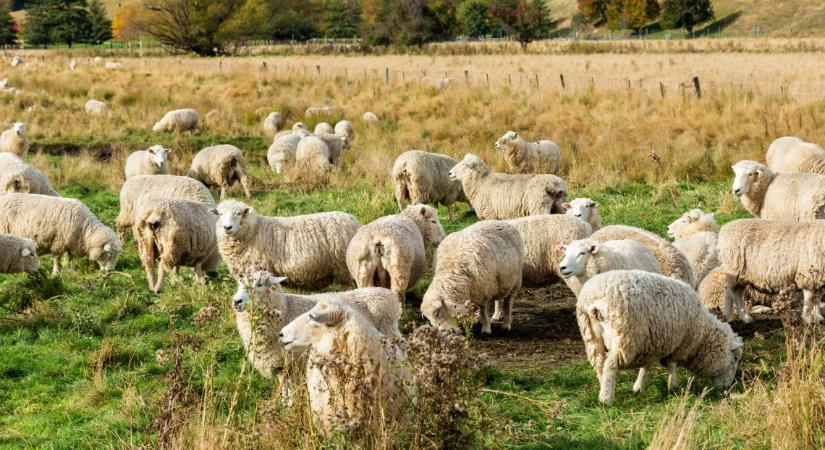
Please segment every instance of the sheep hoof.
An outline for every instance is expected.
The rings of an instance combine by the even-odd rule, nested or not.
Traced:
[[[750,314],[744,314],[741,319],[743,323],[748,324],[753,322],[753,319]]]

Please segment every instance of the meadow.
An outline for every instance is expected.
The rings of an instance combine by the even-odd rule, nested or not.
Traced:
[[[170,173],[185,174],[194,152],[208,145],[227,142],[242,148],[257,183],[250,204],[265,215],[292,215],[334,210],[351,212],[363,223],[397,212],[388,173],[396,156],[413,147],[460,157],[476,153],[498,171],[506,167],[492,143],[509,128],[520,131],[527,139],[553,138],[562,148],[562,172],[572,197],[595,198],[606,224],[631,224],[664,235],[668,224],[691,207],[715,212],[719,224],[748,215],[730,191],[731,165],[740,159],[762,159],[771,140],[790,133],[812,142],[825,142],[825,103],[820,87],[825,79],[821,52],[665,52],[522,55],[255,56],[217,59],[115,55],[124,67],[115,71],[93,65],[90,57],[62,52],[25,52],[26,64],[13,69],[5,61],[1,76],[22,93],[0,95],[0,116],[27,124],[33,147],[28,161],[43,171],[63,196],[79,198],[109,226],[115,223],[124,160],[130,151],[158,143],[173,149]],[[100,273],[88,260],[55,278],[0,275],[0,447],[316,448],[323,443],[302,409],[280,406],[276,384],[260,377],[245,362],[229,300],[236,286],[223,267],[219,279],[204,286],[192,283],[189,269],[159,295],[149,293],[133,240],[128,240],[115,272]],[[564,286],[525,291],[516,302],[513,333],[496,328],[491,338],[469,335],[474,369],[466,374],[470,400],[457,435],[420,441],[403,432],[401,440],[370,442],[376,447],[571,448],[823,448],[825,406],[822,337],[809,336],[802,347],[787,337],[780,315],[764,316],[753,325],[734,324],[746,341],[744,359],[731,393],[704,392],[705,382],[698,379],[683,391],[667,392],[665,371],[657,368],[644,395],[631,395],[632,373],[621,374],[613,407],[598,404],[598,381],[585,358],[572,313],[575,300]],[[353,119],[356,137],[340,168],[320,187],[288,173],[278,177],[267,168],[261,120],[272,110],[281,111],[287,124]],[[200,131],[178,135],[151,133],[151,126],[167,109],[197,108],[204,123]],[[407,334],[424,322],[416,310],[427,285],[427,276],[409,293],[402,328]],[[462,203],[454,223],[440,210],[447,232],[459,230],[478,220]],[[91,97],[111,103],[111,115],[87,117],[82,106]],[[417,82],[423,74],[454,77],[454,85],[440,91]],[[305,117],[307,106],[334,106],[332,117]],[[364,111],[374,111],[382,121],[373,127],[358,120]],[[703,96],[697,99],[690,82],[695,75],[703,81]],[[67,68],[72,56],[82,64],[75,72]],[[328,447],[347,445],[336,439]]]

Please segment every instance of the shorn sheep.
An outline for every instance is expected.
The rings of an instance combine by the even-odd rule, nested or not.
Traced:
[[[262,127],[266,136],[270,137],[274,137],[278,132],[283,124],[283,120],[282,116],[280,112],[272,112],[267,115],[267,117],[263,120]]]
[[[732,168],[735,174],[732,187],[733,193],[739,198],[746,209],[756,217],[769,220],[790,220],[807,221],[825,218],[825,176],[816,174],[802,173],[775,173],[766,166],[755,161],[746,160],[737,162]]]
[[[511,219],[530,215],[554,213],[564,214],[565,210],[562,206],[566,199],[567,193],[565,182],[555,175],[543,174],[538,175],[493,173],[490,169],[478,156],[467,154],[464,159],[450,170],[450,177],[461,181],[463,190],[471,205],[480,219]]]
[[[162,290],[166,272],[182,266],[193,267],[196,281],[203,281],[204,272],[211,277],[216,277],[221,259],[216,240],[215,218],[207,205],[184,200],[158,200],[138,213],[133,228],[133,234],[138,247],[140,259],[146,273],[150,289],[156,293]],[[156,283],[154,273],[156,260],[158,264]]]
[[[669,389],[678,387],[677,366],[682,366],[696,374],[708,378],[717,388],[726,389],[733,383],[743,351],[743,342],[731,329],[729,325],[721,322],[701,304],[694,290],[684,282],[650,272],[635,270],[605,272],[592,278],[582,288],[576,304],[576,317],[585,345],[587,357],[596,372],[600,384],[599,401],[609,406],[613,400],[618,370],[640,369],[633,389],[637,394],[643,391],[647,373],[657,363],[667,366],[669,371]]]
[[[27,134],[27,130],[25,126],[22,122],[15,122],[11,127],[0,134],[0,152],[9,152],[22,157],[26,156],[30,147]]]
[[[105,114],[108,110],[108,106],[105,102],[93,99],[91,99],[86,102],[84,106],[84,110],[87,115],[101,115]]]
[[[133,152],[128,156],[125,166],[125,175],[126,179],[139,175],[147,175],[168,174],[168,156],[171,150],[158,145],[154,145],[145,150],[141,150]]]
[[[187,175],[201,182],[209,188],[220,188],[220,199],[225,198],[227,192],[235,183],[240,183],[247,198],[251,197],[250,188],[250,181],[246,173],[245,162],[242,151],[236,146],[224,144],[207,147],[199,151],[194,157]]]
[[[535,142],[526,142],[516,131],[507,131],[495,144],[495,148],[504,151],[504,158],[511,172],[524,174],[537,173],[558,173],[560,165],[560,150],[558,145],[550,140],[543,140]]]
[[[602,223],[598,208],[598,203],[591,199],[587,198],[576,198],[562,205],[566,210],[565,214],[575,217],[589,224],[593,232],[597,231],[602,228]]]
[[[699,209],[693,209],[686,212],[678,219],[671,223],[668,227],[668,235],[675,239],[673,244],[688,260],[693,270],[694,279],[697,286],[699,286],[708,273],[719,265],[717,246],[718,227],[712,214],[706,213]]]
[[[421,312],[434,326],[444,329],[456,329],[458,321],[470,319],[472,305],[478,308],[483,333],[491,334],[491,319],[489,313],[489,303],[495,301],[495,310],[492,320],[503,319],[503,328],[509,331],[512,323],[512,303],[521,286],[524,255],[522,238],[515,227],[503,221],[481,221],[462,230],[448,235],[439,246],[436,254],[435,273],[421,304]]]
[[[400,305],[404,303],[405,293],[422,275],[427,265],[426,254],[427,249],[438,245],[445,236],[444,230],[439,220],[437,209],[426,205],[411,205],[398,215],[383,217],[361,227],[350,241],[346,255],[347,264],[350,274],[359,288],[377,286],[391,289],[397,295]]]
[[[638,242],[630,239],[599,242],[591,239],[581,239],[568,244],[558,246],[558,251],[564,254],[559,269],[564,280],[577,297],[584,284],[591,278],[598,274],[613,270],[642,270],[655,273],[661,273],[661,267],[650,249]]]
[[[391,174],[394,185],[394,193],[398,206],[402,212],[409,203],[420,204],[444,205],[447,209],[450,220],[455,220],[454,202],[468,202],[459,181],[450,179],[450,171],[457,163],[454,159],[444,155],[417,150],[411,150],[401,154],[394,162]]]
[[[54,256],[53,274],[59,271],[59,256],[65,254],[73,258],[87,257],[98,264],[102,270],[110,271],[114,269],[122,249],[121,242],[113,231],[98,220],[87,207],[78,200],[33,194],[12,193],[0,196],[0,232],[31,239],[36,243],[42,254],[50,254]]]
[[[192,109],[178,109],[166,113],[161,120],[155,123],[152,129],[153,131],[174,132],[180,132],[193,130],[198,127],[198,114],[196,110]]]
[[[288,283],[310,289],[325,287],[334,281],[347,285],[353,284],[346,265],[346,253],[348,245],[360,225],[354,216],[341,212],[330,212],[289,217],[271,217],[259,216],[249,205],[233,200],[226,200],[213,212],[219,216],[216,226],[220,252],[235,280],[247,275],[250,270],[267,270],[279,276],[288,277]]]
[[[4,152],[0,154],[0,194],[13,192],[38,194],[54,196],[59,196],[52,186],[45,174],[34,168],[12,153]]]
[[[39,272],[40,268],[40,262],[36,250],[36,245],[34,241],[30,239],[4,234],[0,234],[0,273],[8,274],[25,272],[33,275]]]
[[[811,173],[825,175],[825,151],[820,146],[813,143],[806,142],[797,137],[786,136],[775,140],[770,146],[766,155],[766,160],[768,168],[775,173]]]

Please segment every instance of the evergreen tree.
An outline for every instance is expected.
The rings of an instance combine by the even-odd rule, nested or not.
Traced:
[[[36,45],[66,44],[70,47],[75,43],[84,42],[89,35],[90,23],[86,0],[31,0],[28,11],[24,36],[28,43]]]
[[[695,26],[714,18],[715,14],[711,0],[665,0],[663,3],[662,23],[667,28],[685,28],[688,32],[692,32]]]
[[[423,0],[383,0],[374,23],[368,26],[364,34],[366,42],[372,45],[387,45],[391,44],[410,45],[421,45],[433,39],[434,22],[425,11],[426,7]]]
[[[466,0],[460,4],[457,13],[457,18],[463,29],[465,35],[473,37],[483,37],[489,35],[497,36],[503,33],[501,26],[494,17],[490,14],[490,0]]]
[[[325,33],[328,37],[337,38],[351,38],[357,36],[359,27],[361,22],[361,9],[359,3],[353,0],[332,0],[326,4],[325,23]]]
[[[0,5],[0,45],[14,45],[17,41],[17,25],[10,13],[9,4],[8,2],[2,2]]]
[[[87,42],[94,44],[99,44],[112,39],[112,21],[107,18],[105,6],[98,0],[92,0],[88,5],[89,30],[88,28]]]

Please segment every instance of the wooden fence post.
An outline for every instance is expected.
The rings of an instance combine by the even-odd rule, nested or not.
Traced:
[[[321,72],[320,65],[316,65],[316,70],[319,75],[320,75]]]
[[[389,84],[389,67],[385,68],[385,72],[384,81],[385,85]]]
[[[697,98],[701,99],[702,96],[701,91],[700,81],[698,76],[694,76],[693,78],[693,82]]]
[[[665,88],[663,82],[661,82],[659,83],[660,91],[662,98],[665,98]]]
[[[470,85],[469,76],[468,70],[464,70],[465,83],[468,87]]]
[[[486,79],[486,83],[489,88],[490,83],[489,78],[489,74],[487,73],[485,73]]]
[[[566,89],[565,81],[564,76],[563,74],[560,74],[560,78],[561,86],[563,90]]]
[[[535,76],[536,85],[536,89],[539,90],[539,79],[538,74],[534,74]]]

